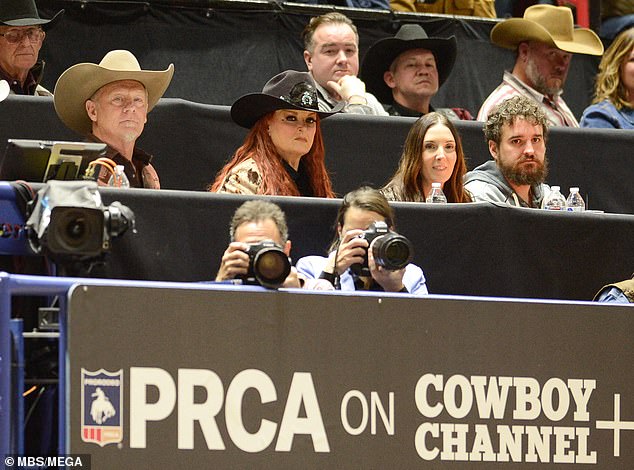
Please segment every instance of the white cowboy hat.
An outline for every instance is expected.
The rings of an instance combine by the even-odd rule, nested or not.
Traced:
[[[571,8],[540,4],[531,6],[525,10],[523,18],[511,18],[498,24],[492,29],[490,37],[493,43],[505,48],[516,49],[519,43],[525,41],[537,41],[546,43],[567,52],[594,55],[602,55],[604,50],[602,42],[594,32],[585,28],[575,28]]]
[[[148,93],[148,113],[153,108],[168,87],[174,72],[174,67],[171,63],[166,70],[160,71],[141,70],[138,60],[132,53],[126,50],[115,50],[107,53],[99,64],[89,63],[82,63],[72,66],[62,73],[55,86],[54,93],[54,104],[57,114],[67,127],[83,135],[89,134],[92,130],[92,122],[86,112],[85,103],[95,92],[105,85],[119,80],[132,80],[137,81],[144,85]]]

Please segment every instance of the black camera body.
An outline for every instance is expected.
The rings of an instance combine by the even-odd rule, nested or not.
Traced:
[[[279,245],[270,240],[264,240],[256,244],[251,244],[247,252],[249,259],[249,265],[247,273],[243,278],[244,284],[259,285],[275,289],[280,287],[285,281],[291,270],[291,266],[290,259]]]
[[[376,265],[392,271],[403,269],[411,260],[413,256],[413,247],[410,241],[405,237],[395,232],[391,231],[385,222],[376,221],[358,237],[368,241],[368,246],[372,245],[372,252]],[[351,266],[351,270],[356,274],[360,276],[371,276],[368,264],[368,255],[366,251],[363,263],[355,264]]]

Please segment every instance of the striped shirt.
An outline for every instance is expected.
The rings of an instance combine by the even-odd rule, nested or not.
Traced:
[[[579,127],[579,124],[574,115],[560,95],[551,98],[540,93],[527,85],[509,72],[505,71],[503,81],[489,96],[483,104],[478,113],[477,120],[482,121],[486,121],[488,115],[493,108],[505,100],[517,95],[521,95],[530,98],[539,103],[546,114],[549,124],[553,126]]]

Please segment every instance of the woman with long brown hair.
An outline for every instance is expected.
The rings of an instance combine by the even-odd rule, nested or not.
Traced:
[[[460,136],[452,122],[442,114],[433,112],[423,116],[416,121],[408,133],[397,171],[392,178],[381,191],[388,200],[399,201],[425,202],[426,198],[430,192],[432,183],[439,182],[449,202],[471,202],[471,198],[463,185],[463,177],[466,172],[466,165]]]
[[[324,112],[318,110],[318,97],[313,79],[308,73],[289,70],[277,75],[267,82],[261,93],[252,93],[239,98],[231,107],[231,117],[238,125],[251,129],[242,146],[238,148],[229,162],[223,167],[210,187],[210,191],[222,193],[328,197],[334,197],[331,182],[324,163],[325,153],[320,121],[338,111]]]

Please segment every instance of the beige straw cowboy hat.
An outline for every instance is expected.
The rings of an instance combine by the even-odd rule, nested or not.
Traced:
[[[99,64],[89,63],[82,63],[72,66],[62,73],[55,86],[54,93],[54,104],[57,114],[67,127],[83,135],[89,134],[92,130],[92,123],[86,112],[85,103],[98,89],[112,82],[123,80],[132,80],[137,81],[144,85],[148,93],[148,112],[153,108],[168,87],[174,72],[174,67],[171,63],[166,70],[160,71],[142,70],[136,57],[130,52],[126,50],[115,50],[107,53]]]
[[[529,7],[525,10],[523,18],[511,18],[496,25],[491,32],[491,39],[493,43],[505,48],[516,49],[519,43],[525,41],[537,41],[546,43],[567,52],[594,55],[603,55],[603,44],[596,34],[588,28],[575,28],[571,8],[540,4]]]

